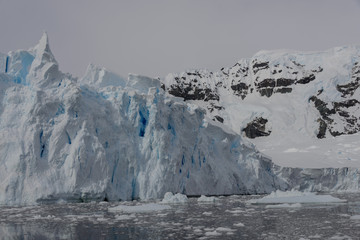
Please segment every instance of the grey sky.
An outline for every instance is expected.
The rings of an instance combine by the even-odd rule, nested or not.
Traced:
[[[6,53],[11,50],[26,49],[35,45],[45,29],[49,35],[51,48],[60,65],[61,70],[81,77],[90,62],[107,68],[124,76],[131,72],[156,77],[165,75],[170,72],[178,72],[191,68],[207,68],[211,70],[217,70],[224,66],[231,66],[241,58],[250,57],[259,50],[284,48],[309,51],[316,50],[324,50],[341,45],[360,44],[360,2],[355,0],[250,0],[246,1],[226,0],[183,0],[179,1],[165,0],[122,1],[116,0],[0,0],[0,52]]]

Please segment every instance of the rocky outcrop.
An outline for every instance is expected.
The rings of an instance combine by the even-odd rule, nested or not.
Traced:
[[[351,97],[358,88],[360,85],[360,65],[357,61],[353,66],[351,76],[351,80],[349,83],[341,85],[342,84],[340,84],[336,86],[337,90],[342,93],[342,97],[346,97],[350,96]]]
[[[260,117],[256,118],[254,120],[247,124],[247,126],[242,130],[248,138],[254,138],[258,137],[269,136],[271,132],[271,131],[266,128],[266,124],[268,121],[267,119]]]
[[[325,138],[327,130],[332,136],[337,136],[345,134],[352,134],[356,133],[360,131],[360,123],[357,111],[353,111],[360,108],[360,102],[356,99],[352,99],[346,100],[339,102],[333,102],[327,103],[315,96],[313,96],[308,100],[313,103],[315,107],[318,111],[321,117],[317,120],[319,123],[319,128],[317,136],[319,138]]]
[[[254,119],[254,122],[247,122],[243,119],[253,119],[253,116],[262,116],[262,114],[254,113],[242,118],[241,123],[229,123],[229,117],[224,118],[222,114],[226,112],[228,115],[237,114],[243,114],[242,112],[234,113],[228,111],[226,104],[243,104],[252,95],[251,99],[256,98],[258,102],[270,103],[273,96],[288,96],[289,100],[294,98],[294,94],[304,105],[308,105],[318,113],[317,117],[312,116],[311,122],[319,125],[309,131],[310,132],[317,128],[315,135],[319,138],[325,138],[328,132],[331,136],[337,136],[345,134],[352,134],[360,131],[360,123],[359,96],[356,92],[360,85],[360,48],[352,48],[344,47],[334,49],[321,53],[310,53],[260,52],[250,59],[242,59],[231,67],[227,68],[222,68],[217,72],[212,72],[205,70],[195,70],[177,74],[171,74],[166,77],[164,83],[164,90],[175,96],[181,97],[186,101],[197,101],[196,103],[206,108],[210,119],[221,123],[228,124],[234,129],[243,129],[247,137],[252,138],[269,135],[270,132],[262,130],[266,123],[262,123],[259,119]],[[234,96],[237,98],[228,98],[229,94]],[[271,120],[272,116],[267,116],[267,120]],[[247,107],[246,111],[250,111]]]
[[[175,83],[165,87],[170,94],[177,97],[181,97],[185,100],[200,100],[205,101],[214,100],[219,101],[219,96],[217,93],[216,89],[211,87],[210,85],[203,81],[198,80],[204,77],[205,78],[211,78],[212,72],[207,76],[202,76],[197,70],[192,72],[187,72],[175,77],[174,80]]]

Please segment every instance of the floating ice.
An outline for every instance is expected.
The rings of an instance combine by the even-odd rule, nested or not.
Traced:
[[[235,227],[242,227],[246,226],[242,223],[237,223],[233,224]]]
[[[352,220],[360,220],[360,215],[354,215],[349,218]]]
[[[278,190],[262,198],[249,200],[248,202],[254,204],[280,203],[337,203],[346,202],[346,200],[341,199],[334,197],[330,195],[317,195],[316,193],[308,192],[302,192],[294,190],[292,191],[287,191],[283,192],[283,191]],[[297,205],[294,206],[297,207]]]
[[[215,202],[217,199],[216,197],[208,197],[204,195],[201,195],[201,197],[197,199],[198,202],[202,202],[211,203]]]
[[[147,204],[144,204],[132,206],[125,205],[121,205],[114,207],[112,207],[108,208],[108,211],[113,212],[118,212],[118,211],[130,213],[144,213],[157,211],[161,211],[171,209],[171,207],[167,205],[151,203]]]
[[[299,208],[303,206],[299,203],[290,204],[286,203],[282,203],[284,204],[276,204],[272,205],[268,205],[264,208]]]
[[[188,202],[188,200],[187,196],[182,194],[178,193],[174,195],[174,194],[170,192],[166,192],[168,193],[165,193],[163,200],[160,202],[165,203],[184,203]]]

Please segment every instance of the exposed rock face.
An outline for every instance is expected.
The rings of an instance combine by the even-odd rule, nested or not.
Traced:
[[[242,130],[248,138],[254,138],[259,137],[266,136],[270,135],[271,131],[266,129],[266,124],[268,121],[268,120],[261,117],[257,118],[255,118],[252,122],[248,123],[248,125]]]
[[[354,93],[358,88],[360,84],[360,66],[359,62],[356,62],[353,67],[352,69],[351,80],[350,82],[342,85],[340,84],[336,86],[337,90],[342,93],[342,97],[353,96]]]
[[[309,98],[309,101],[313,103],[315,107],[318,111],[321,117],[318,119],[319,125],[319,132],[317,136],[319,138],[325,138],[327,130],[332,136],[337,136],[345,134],[352,134],[356,133],[360,131],[359,112],[360,107],[360,103],[358,99],[354,98],[354,93],[358,88],[360,84],[360,67],[358,62],[355,62],[352,68],[351,73],[351,77],[350,82],[343,84],[337,84],[335,89],[341,93],[341,101],[325,101],[320,99],[322,96],[322,91],[318,92],[317,96],[313,96]]]
[[[201,100],[205,101],[214,100],[219,100],[219,97],[215,89],[211,88],[206,82],[200,81],[199,82],[198,78],[211,78],[212,72],[207,76],[202,76],[199,72],[195,71],[196,72],[187,72],[182,74],[174,78],[176,84],[169,86],[167,90],[171,94],[175,96],[184,98],[184,100]]]
[[[350,48],[337,48],[321,53],[306,53],[260,52],[250,59],[242,59],[230,68],[223,68],[218,72],[213,73],[206,70],[196,70],[178,74],[170,74],[163,81],[165,90],[174,96],[183,97],[185,101],[191,100],[207,109],[207,114],[215,121],[231,126],[233,130],[242,129],[247,137],[252,138],[269,135],[271,131],[263,131],[264,124],[259,119],[272,120],[272,116],[261,117],[263,113],[258,114],[255,109],[250,115],[251,110],[246,109],[249,116],[241,117],[242,121],[237,123],[227,121],[237,118],[230,116],[234,114],[244,114],[244,112],[236,113],[227,107],[228,104],[247,104],[249,98],[256,98],[258,102],[266,104],[271,102],[273,98],[284,95],[282,104],[288,104],[296,99],[300,101],[306,100],[305,105],[317,112],[318,116],[308,120],[306,124],[310,121],[317,125],[314,135],[318,138],[325,138],[328,132],[331,136],[356,133],[360,131],[360,112],[359,107],[360,95],[357,91],[360,85],[360,51],[358,47]],[[228,113],[228,117],[223,117],[224,113]],[[261,116],[257,120],[252,116]],[[236,97],[230,100],[229,95]],[[334,62],[340,62],[336,66]],[[292,116],[296,113],[288,113]]]

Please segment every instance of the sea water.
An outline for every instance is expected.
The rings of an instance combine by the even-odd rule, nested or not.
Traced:
[[[148,202],[106,202],[42,204],[34,206],[10,207],[0,207],[0,239],[360,239],[360,194],[346,193],[332,195],[348,201],[344,203],[298,204],[278,205],[252,204],[248,201],[260,196],[236,196],[218,197],[215,201],[207,202],[198,202],[196,198],[190,198],[187,203],[175,204],[162,204],[156,201]],[[131,206],[140,206],[135,209]]]

